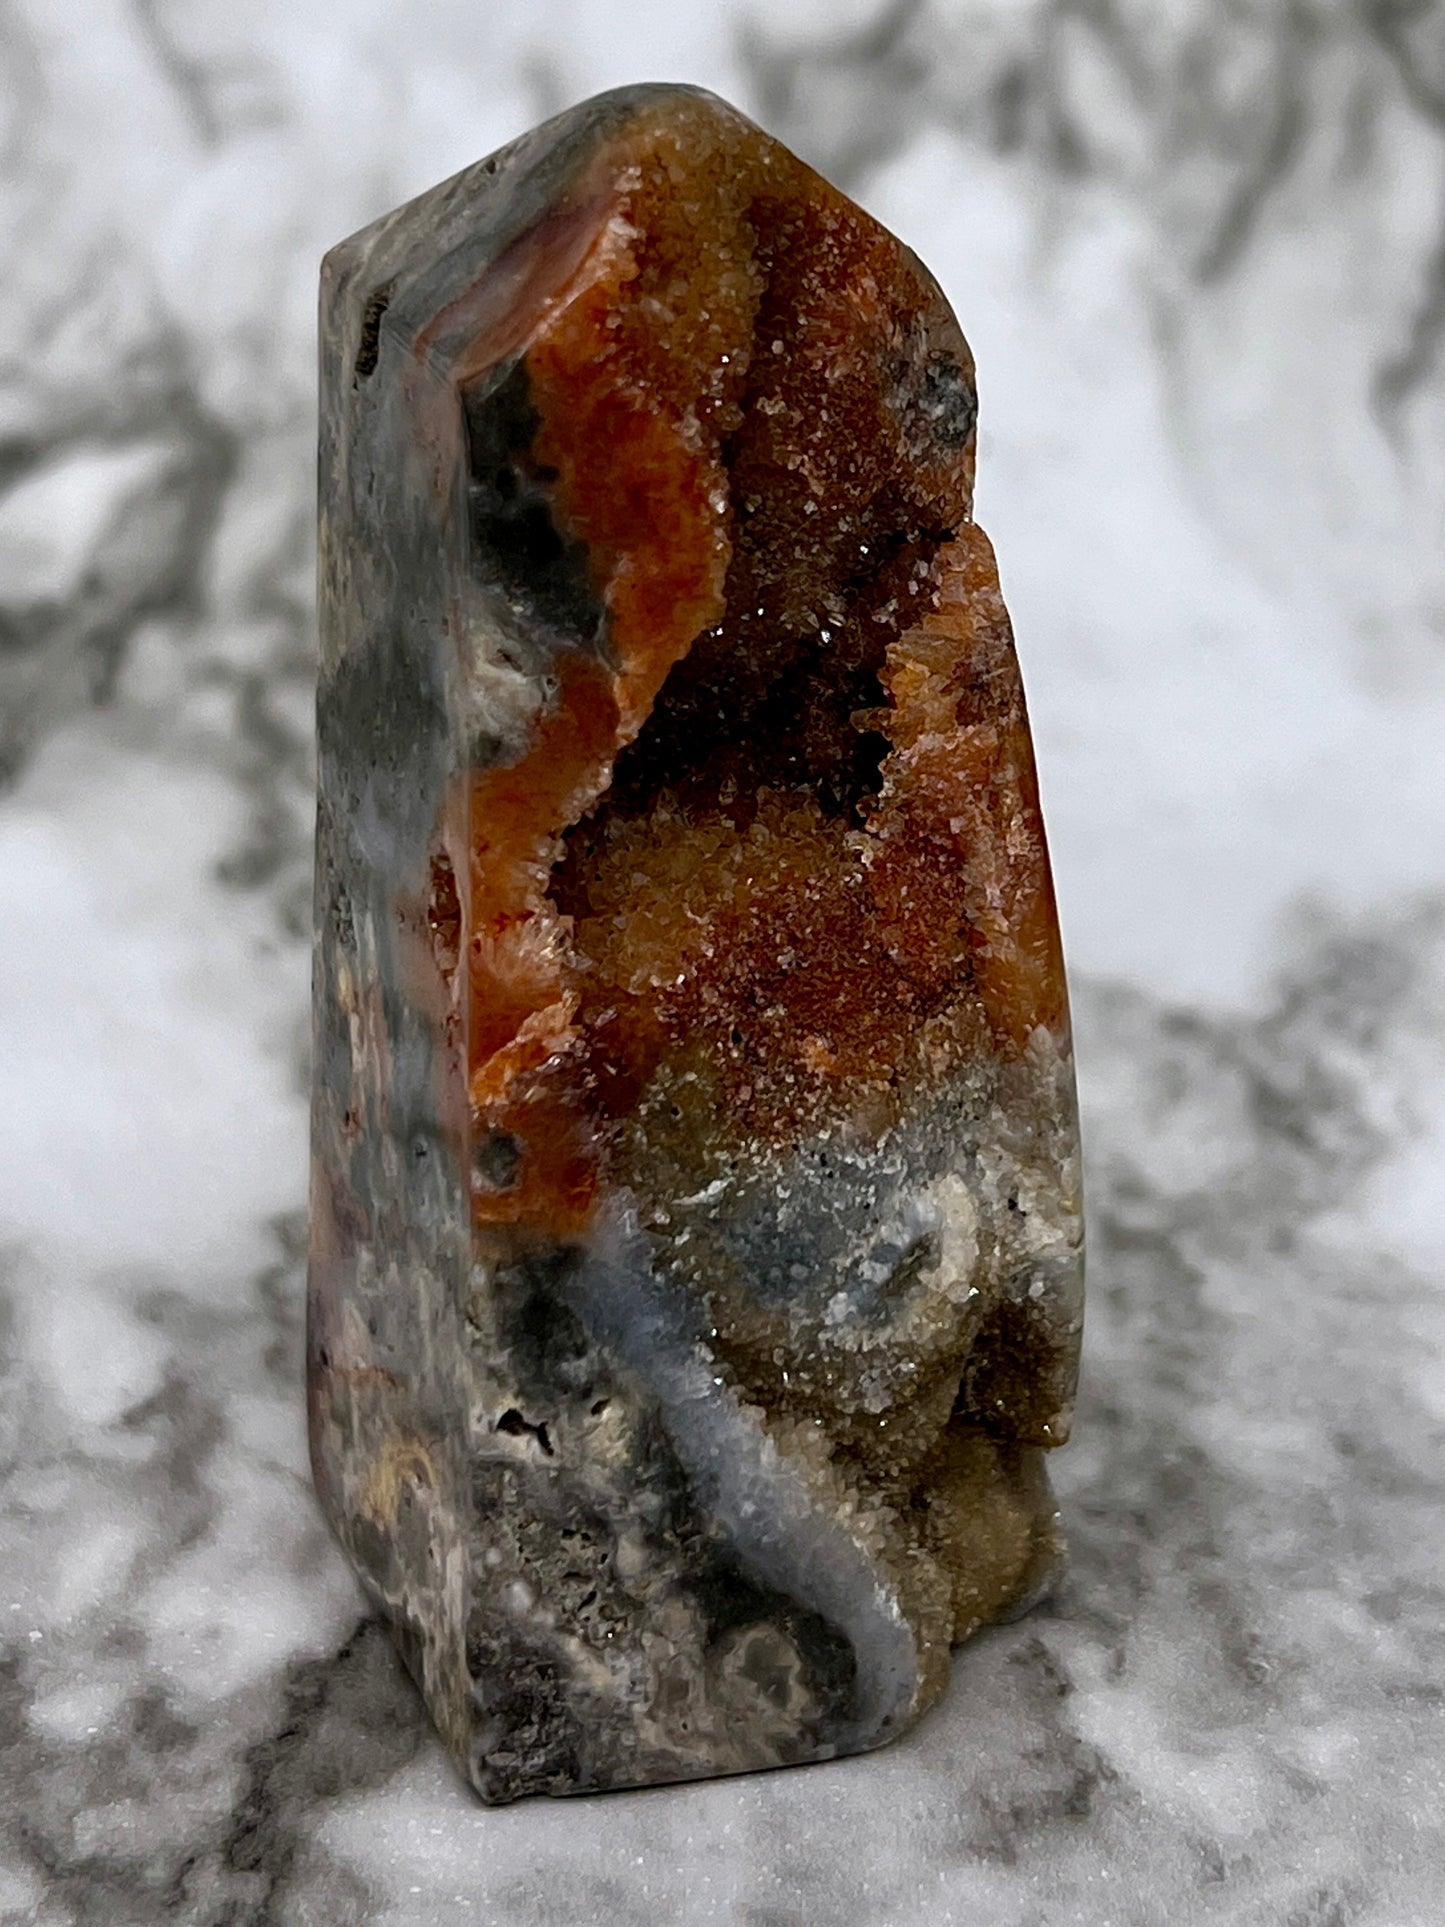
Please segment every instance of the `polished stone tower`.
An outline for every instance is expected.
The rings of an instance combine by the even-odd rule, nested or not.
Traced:
[[[321,595],[310,1391],[315,1479],[338,1536],[395,1634],[455,1758],[487,1800],[659,1782],[835,1756],[893,1738],[941,1692],[951,1643],[1039,1595],[1060,1551],[1042,1454],[1067,1435],[1082,1312],[1078,1143],[1065,989],[1022,690],[989,544],[971,520],[976,404],[971,354],[932,278],[903,244],[721,101],[690,88],[638,87],[589,101],[380,221],[327,256],[322,288]]]

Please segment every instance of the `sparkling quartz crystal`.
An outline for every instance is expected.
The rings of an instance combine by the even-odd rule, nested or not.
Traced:
[[[1060,1555],[1043,1454],[1067,1434],[1082,1309],[1079,1165],[1066,995],[1022,691],[989,543],[971,520],[976,392],[971,354],[933,279],[903,244],[722,101],[691,88],[637,87],[591,100],[383,219],[326,257],[322,298],[320,751],[309,1373],[314,1476],[334,1527],[421,1686],[447,1746],[484,1799],[639,1785],[838,1756],[893,1738],[942,1692],[953,1642],[1040,1596]]]

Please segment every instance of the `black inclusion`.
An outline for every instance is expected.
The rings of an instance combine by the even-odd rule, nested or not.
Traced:
[[[606,610],[591,588],[586,546],[560,531],[553,518],[552,493],[557,471],[536,461],[532,452],[541,420],[532,402],[524,359],[518,359],[463,394],[469,469],[469,513],[475,563],[481,577],[499,587],[519,616],[554,636],[585,646],[598,646],[603,637]]]
[[[564,1287],[583,1261],[578,1247],[559,1245],[521,1256],[497,1267],[493,1280],[493,1306],[503,1353],[521,1399],[544,1410],[574,1396],[589,1395],[596,1366],[595,1350],[580,1320],[563,1300]]]
[[[977,397],[972,384],[963,370],[950,356],[938,354],[930,358],[923,372],[917,404],[924,422],[935,441],[945,449],[955,450],[964,446],[973,432],[977,419]]]
[[[382,322],[391,300],[394,284],[388,280],[367,299],[364,310],[358,350],[353,373],[358,381],[368,379],[375,370],[379,359]]]

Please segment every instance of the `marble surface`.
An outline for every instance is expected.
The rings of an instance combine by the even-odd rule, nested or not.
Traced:
[[[446,0],[13,0],[0,22],[6,262],[0,313],[0,1918],[1,1923],[740,1923],[744,1927],[1246,1923],[1263,1927],[1405,1927],[1439,1921],[1445,1857],[1445,765],[1445,13],[1438,4],[1101,0],[812,0],[699,8]],[[313,296],[322,247],[568,100],[641,74],[703,80],[736,98],[909,238],[944,280],[981,365],[980,517],[997,541],[1032,704],[1076,1001],[1091,1194],[1091,1302],[1078,1437],[1056,1466],[1074,1558],[1057,1602],[961,1653],[948,1699],[908,1741],[868,1759],[680,1790],[484,1811],[456,1780],[322,1526],[306,1478],[299,1379],[311,776]]]

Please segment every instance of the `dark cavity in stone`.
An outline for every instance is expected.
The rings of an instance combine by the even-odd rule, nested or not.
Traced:
[[[516,1184],[521,1158],[521,1145],[513,1134],[500,1130],[492,1130],[477,1140],[473,1153],[473,1165],[477,1177],[490,1188],[497,1191],[510,1190]]]
[[[382,322],[392,297],[394,283],[387,281],[368,298],[363,314],[359,347],[354,370],[357,380],[365,380],[373,373],[378,363]]]
[[[515,613],[553,639],[595,647],[604,639],[606,610],[592,591],[585,545],[562,534],[553,519],[551,493],[557,471],[535,461],[531,453],[541,421],[531,401],[525,363],[519,358],[463,394],[469,473],[469,522],[477,573],[500,589]]]

